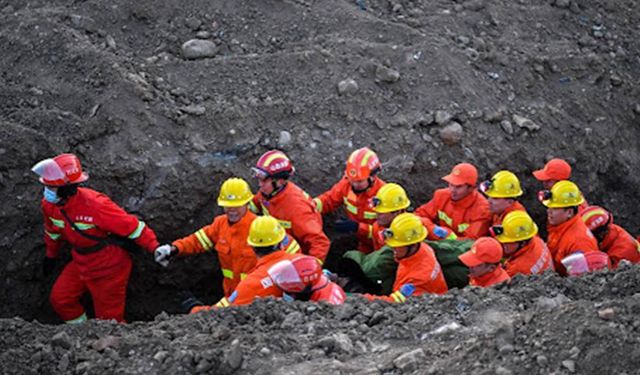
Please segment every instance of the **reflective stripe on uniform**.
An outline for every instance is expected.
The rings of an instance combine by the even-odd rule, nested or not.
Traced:
[[[287,247],[286,252],[286,253],[293,254],[298,253],[300,250],[300,246],[297,241],[296,241],[292,239],[292,243]]]
[[[320,213],[322,213],[323,204],[321,200],[318,198],[314,198],[313,201],[315,203],[316,211]]]
[[[398,291],[391,293],[391,296],[397,304],[398,303],[402,303],[406,301],[406,297],[399,291]]]
[[[368,231],[367,238],[370,239],[373,237],[373,225],[368,225]]]
[[[213,243],[211,242],[203,228],[195,232],[196,237],[204,250],[209,250],[213,247]]]
[[[244,280],[246,278],[248,274],[246,273],[241,273],[240,278],[242,280]]]
[[[457,236],[452,230],[449,235],[444,239],[449,240],[456,240],[457,238]]]
[[[364,211],[363,215],[364,219],[370,220],[368,219],[375,219],[377,218],[377,214],[375,212],[365,211]]]
[[[254,202],[252,201],[250,201],[249,204],[249,210],[254,213],[259,213],[258,209]]]
[[[463,223],[458,225],[458,231],[459,233],[463,233],[470,225],[467,223]]]
[[[598,209],[596,210],[595,210],[588,212],[582,216],[582,220],[585,222],[590,218],[593,216],[600,214],[600,215],[604,215],[607,213],[602,209]]]
[[[223,277],[231,279],[233,279],[234,275],[234,272],[232,270],[228,269],[221,268],[223,269],[221,269],[223,276]]]
[[[350,202],[347,197],[344,197],[343,200],[346,210],[351,213],[355,215],[359,214],[358,213],[358,211],[357,207]]]
[[[64,228],[64,220],[59,220],[52,217],[49,217],[49,218],[53,224],[55,226],[60,228]]]
[[[141,234],[145,226],[145,223],[142,221],[138,221],[138,224],[136,228],[128,237],[130,239],[134,240],[138,238]]]
[[[65,321],[66,324],[79,324],[87,321],[87,318],[86,313],[84,313],[78,317],[77,318]]]
[[[80,222],[76,222],[74,223],[77,228],[81,230],[86,230],[90,229],[95,228],[95,225],[93,224],[84,223]]]
[[[279,220],[278,221],[283,228],[286,229],[290,229],[292,228],[292,224],[291,221]]]
[[[215,307],[221,308],[222,307],[228,307],[230,304],[226,297],[223,297],[219,302],[215,304]]]
[[[443,211],[439,210],[438,213],[438,218],[443,221],[449,226],[452,226],[452,219]]]
[[[61,234],[45,231],[46,234],[54,241],[59,239],[61,235]]]

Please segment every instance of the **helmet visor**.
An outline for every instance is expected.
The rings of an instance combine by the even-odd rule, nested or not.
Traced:
[[[293,293],[297,293],[304,290],[305,286],[292,262],[287,260],[277,263],[268,270],[268,273],[277,287],[286,292]]]
[[[64,183],[68,181],[65,174],[57,163],[52,159],[46,159],[39,162],[30,169],[40,177],[40,181],[45,184],[50,183]]]

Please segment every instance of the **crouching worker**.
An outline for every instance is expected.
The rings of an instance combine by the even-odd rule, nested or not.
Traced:
[[[334,305],[343,304],[346,298],[346,295],[341,287],[328,279],[323,272],[318,260],[314,257],[301,255],[292,260],[285,260],[278,263],[269,269],[268,273],[275,284],[283,293],[283,299],[287,301],[295,300],[320,302],[321,301]]]
[[[422,241],[427,237],[427,230],[418,216],[410,213],[402,213],[394,218],[389,228],[385,232],[385,243],[393,249],[394,258],[398,265],[392,293],[388,296],[364,295],[368,300],[381,300],[394,303],[404,303],[409,296],[418,296],[426,293],[441,294],[448,292],[447,285],[441,268],[431,247]]]
[[[274,297],[282,297],[283,293],[281,289],[276,286],[269,274],[269,269],[279,262],[286,260],[292,260],[299,255],[287,253],[283,248],[283,242],[287,237],[285,231],[274,217],[262,216],[256,218],[251,224],[247,241],[257,256],[257,262],[255,267],[237,286],[234,292],[228,297],[224,297],[213,306],[206,306],[194,298],[189,298],[182,303],[183,309],[192,313],[231,306],[251,304],[255,298]]]
[[[54,310],[66,323],[80,323],[88,320],[85,311],[80,302],[81,297],[88,292],[92,297],[96,319],[113,319],[124,323],[124,317],[127,285],[132,267],[131,257],[125,248],[134,245],[151,252],[159,245],[155,233],[134,215],[129,214],[105,195],[91,189],[79,187],[79,184],[88,180],[88,175],[82,169],[80,161],[74,154],[61,154],[52,159],[45,159],[34,166],[31,170],[40,176],[39,180],[44,186],[44,198],[41,203],[44,220],[46,255],[43,268],[45,276],[53,271],[58,253],[65,243],[70,244],[72,260],[66,265],[54,284],[50,296],[50,300]]]
[[[165,267],[174,256],[188,256],[213,250],[217,252],[218,259],[223,278],[223,289],[225,297],[229,297],[243,278],[255,267],[257,260],[256,254],[247,242],[251,224],[256,219],[256,215],[250,211],[248,207],[253,195],[247,182],[239,178],[229,178],[222,184],[217,201],[218,205],[224,208],[225,213],[214,218],[213,222],[190,235],[159,247],[154,252],[156,261]],[[286,235],[282,245],[285,251],[292,254],[300,252],[300,245],[292,238]]]
[[[632,263],[640,263],[640,243],[635,239],[623,228],[618,225],[613,223],[613,215],[609,212],[602,208],[597,206],[590,206],[581,213],[582,219],[597,239],[600,250],[606,253],[610,257],[613,268],[617,268],[621,260],[626,260]]]
[[[502,245],[496,240],[489,237],[480,237],[473,245],[469,251],[459,256],[460,261],[466,265],[469,269],[470,285],[481,287],[489,287],[501,283],[510,281],[510,277],[500,263],[503,256],[503,252]]]

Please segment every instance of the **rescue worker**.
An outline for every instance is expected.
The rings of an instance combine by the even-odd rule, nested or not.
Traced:
[[[408,296],[418,296],[426,293],[443,294],[449,291],[441,268],[431,247],[422,241],[427,237],[427,231],[419,217],[411,213],[402,213],[394,218],[389,228],[385,232],[385,243],[393,249],[394,258],[398,266],[392,293],[388,296],[364,295],[368,300],[381,300],[394,303],[404,303]]]
[[[475,241],[470,250],[459,256],[460,261],[469,268],[470,285],[481,287],[488,287],[505,282],[509,282],[511,278],[500,263],[503,256],[503,249],[500,243],[496,239],[489,237],[481,237]]]
[[[304,255],[300,255],[292,260],[284,260],[271,267],[268,272],[275,285],[283,292],[283,299],[288,301],[297,300],[304,301],[325,302],[334,305],[343,304],[346,298],[344,291],[340,286],[330,280],[323,272],[322,268],[316,258]]]
[[[275,217],[288,234],[297,240],[304,254],[314,256],[323,262],[329,252],[330,242],[323,231],[322,218],[308,194],[289,180],[294,171],[291,161],[283,152],[276,150],[271,150],[262,155],[253,169],[259,184],[259,191],[252,200],[252,210],[256,213]]]
[[[635,239],[624,229],[613,222],[613,215],[603,208],[596,206],[591,206],[581,212],[581,216],[586,225],[591,231],[597,240],[600,250],[608,254],[611,260],[613,269],[617,268],[621,260],[625,259],[632,263],[640,263],[640,243]]]
[[[258,217],[251,223],[247,243],[251,245],[258,259],[255,267],[237,286],[234,292],[228,297],[224,297],[214,305],[206,306],[201,302],[193,298],[183,301],[182,305],[185,310],[193,313],[232,306],[251,304],[257,298],[272,297],[282,297],[283,293],[274,283],[268,272],[270,268],[282,260],[292,260],[300,255],[287,253],[283,248],[283,242],[286,237],[286,232],[275,218],[268,216]]]
[[[487,235],[491,222],[491,215],[488,202],[476,189],[478,173],[476,168],[468,163],[462,163],[454,166],[450,174],[442,178],[449,184],[448,188],[436,190],[431,201],[419,207],[415,212],[419,216],[427,219],[427,230],[435,235],[428,238],[433,240],[450,238],[450,234],[454,233],[458,239],[473,239]]]
[[[507,214],[514,211],[526,211],[525,207],[516,199],[524,193],[521,188],[519,180],[516,175],[509,171],[503,170],[498,172],[489,180],[485,181],[480,184],[480,190],[488,197],[489,209],[492,214],[492,225],[500,225]]]
[[[410,201],[404,189],[396,183],[387,183],[380,188],[372,200],[377,219],[373,224],[367,225],[367,231],[370,243],[374,251],[366,254],[358,250],[346,251],[340,264],[340,275],[351,279],[344,281],[344,287],[351,292],[365,292],[377,294],[387,294],[391,293],[397,268],[397,263],[394,259],[393,251],[389,246],[385,246],[384,231],[388,228],[395,217],[405,212],[410,205]]]
[[[240,281],[256,266],[257,258],[253,250],[246,240],[249,234],[249,227],[257,216],[248,210],[248,205],[253,195],[247,182],[239,178],[229,178],[222,184],[217,201],[218,205],[224,208],[225,213],[214,218],[213,222],[190,235],[159,247],[155,251],[155,261],[166,267],[170,258],[176,255],[185,256],[201,253],[214,249],[217,253],[220,267],[223,277],[223,290],[225,298],[230,296]],[[286,235],[283,245],[286,252],[293,254],[301,251],[297,241]]]
[[[549,250],[544,242],[538,235],[538,227],[532,219],[525,211],[517,210],[507,214],[501,224],[492,226],[491,232],[495,239],[499,241],[502,245],[505,260],[504,265],[505,270],[510,277],[520,274],[526,275],[539,274],[549,269],[553,269],[553,260]]]
[[[67,323],[81,323],[88,319],[80,300],[87,291],[92,297],[96,319],[113,319],[124,323],[125,302],[127,286],[132,266],[131,257],[124,247],[137,246],[151,253],[158,245],[155,233],[134,215],[129,214],[105,195],[89,188],[79,187],[79,184],[88,180],[88,174],[84,172],[77,156],[73,154],[62,154],[50,159],[41,160],[31,170],[40,176],[39,180],[44,186],[44,197],[41,203],[44,220],[46,255],[43,267],[46,275],[52,272],[61,248],[66,243],[71,245],[71,261],[66,265],[52,287],[50,301],[57,315]]]
[[[590,252],[600,252],[595,238],[582,220],[579,214],[579,206],[585,201],[577,185],[572,182],[564,180],[558,182],[552,186],[551,190],[544,190],[539,193],[538,198],[547,209],[547,223],[548,239],[547,244],[554,260],[555,269],[562,275],[568,275],[562,261],[574,253],[580,252],[586,254]]]
[[[365,146],[352,152],[346,163],[344,177],[329,190],[313,199],[319,212],[324,215],[333,212],[343,204],[348,219],[341,219],[336,222],[334,227],[338,232],[347,233],[356,233],[358,241],[358,250],[364,253],[369,253],[373,251],[369,229],[376,219],[376,212],[374,211],[372,199],[385,182],[377,176],[381,169],[381,163],[375,152]]]

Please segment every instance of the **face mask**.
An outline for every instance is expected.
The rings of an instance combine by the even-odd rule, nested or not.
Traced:
[[[49,202],[55,204],[59,202],[60,198],[55,191],[45,186],[43,196],[44,194],[44,199]]]

